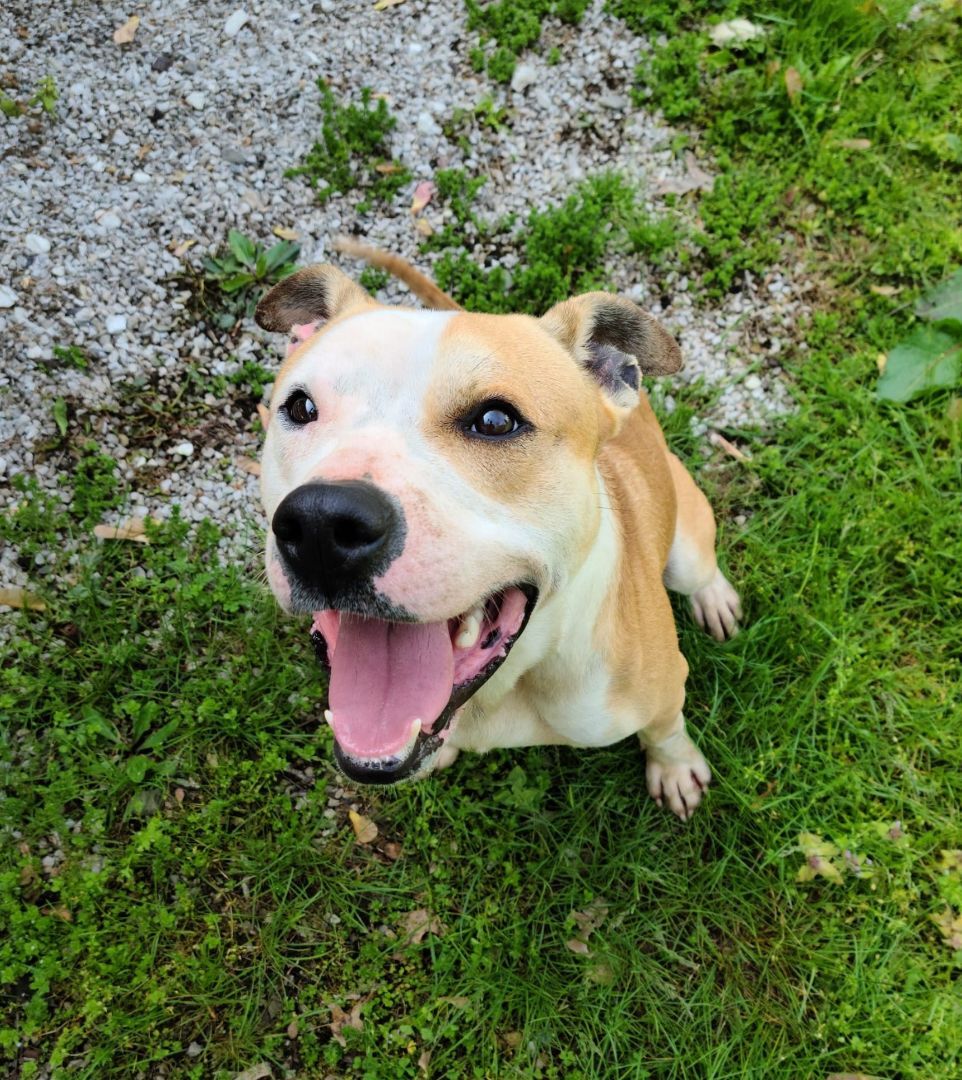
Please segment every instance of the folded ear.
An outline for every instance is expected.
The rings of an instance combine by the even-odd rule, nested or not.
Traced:
[[[540,320],[543,327],[564,346],[593,377],[614,405],[630,410],[638,401],[641,374],[663,375],[678,371],[682,365],[681,351],[676,341],[655,319],[629,300],[605,292],[592,292],[556,304]]]
[[[255,312],[255,320],[263,329],[289,334],[294,326],[302,324],[316,324],[327,321],[356,307],[373,306],[374,302],[363,289],[334,266],[323,264],[304,268],[287,277],[271,289],[260,301]]]

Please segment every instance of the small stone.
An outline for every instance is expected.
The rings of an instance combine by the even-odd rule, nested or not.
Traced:
[[[201,1055],[203,1051],[203,1046],[195,1041],[192,1041],[185,1051],[187,1056],[192,1057],[197,1057]]]
[[[170,53],[161,53],[154,61],[151,66],[152,70],[157,73],[161,73],[167,71],[172,65],[174,61],[174,56]]]
[[[112,139],[113,144],[120,146],[126,146],[131,142],[129,137],[123,130],[119,129],[114,132]]]
[[[623,111],[627,109],[629,104],[627,97],[615,94],[601,94],[598,99],[599,104],[605,108],[617,111]]]
[[[224,25],[224,34],[228,37],[233,38],[249,20],[248,12],[240,9],[231,14],[226,21]]]
[[[194,452],[194,444],[188,440],[185,440],[178,444],[171,449],[170,453],[177,456],[186,457],[192,456]]]
[[[45,237],[36,233],[28,233],[25,239],[25,245],[28,251],[36,255],[43,255],[49,253],[51,246],[50,241]]]
[[[108,210],[97,219],[99,224],[104,228],[112,230],[121,227],[121,219],[114,211]]]
[[[127,319],[125,315],[110,315],[105,322],[105,327],[108,333],[112,335],[116,335],[124,332],[127,327]]]
[[[133,173],[132,179],[135,183],[142,184],[150,183],[152,178],[148,173],[138,170]]]
[[[234,147],[227,147],[222,150],[221,155],[224,160],[232,164],[247,164],[250,158],[250,152],[244,148]]]
[[[0,308],[10,308],[14,307],[17,301],[17,297],[12,289],[4,285],[0,285]]]
[[[198,90],[186,95],[185,101],[192,107],[197,110],[203,109],[206,104],[206,95]]]
[[[436,136],[441,134],[442,130],[430,112],[424,111],[419,114],[416,123],[417,130],[424,134]]]
[[[516,92],[522,92],[529,86],[534,84],[538,79],[538,73],[536,68],[531,63],[521,63],[516,66],[511,79],[511,89]]]

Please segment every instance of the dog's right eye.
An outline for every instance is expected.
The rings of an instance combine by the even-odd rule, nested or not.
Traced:
[[[284,404],[283,409],[293,424],[300,425],[309,424],[317,419],[317,408],[314,402],[302,391],[298,390],[293,393]]]

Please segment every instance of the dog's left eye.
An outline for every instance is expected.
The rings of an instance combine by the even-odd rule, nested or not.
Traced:
[[[498,400],[492,400],[483,403],[464,421],[466,433],[488,439],[504,438],[515,434],[529,426],[517,411],[508,403]]]
[[[302,391],[298,390],[293,393],[284,404],[283,408],[289,418],[294,424],[303,425],[313,422],[317,419],[317,409],[315,403]]]

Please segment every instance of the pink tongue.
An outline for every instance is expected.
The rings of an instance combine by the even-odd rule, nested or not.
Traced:
[[[335,737],[343,751],[361,758],[385,757],[402,749],[409,740],[413,721],[420,718],[428,731],[445,707],[452,693],[454,668],[452,646],[447,621],[429,624],[393,623],[346,614],[341,614],[336,644],[332,657],[329,696]]]

